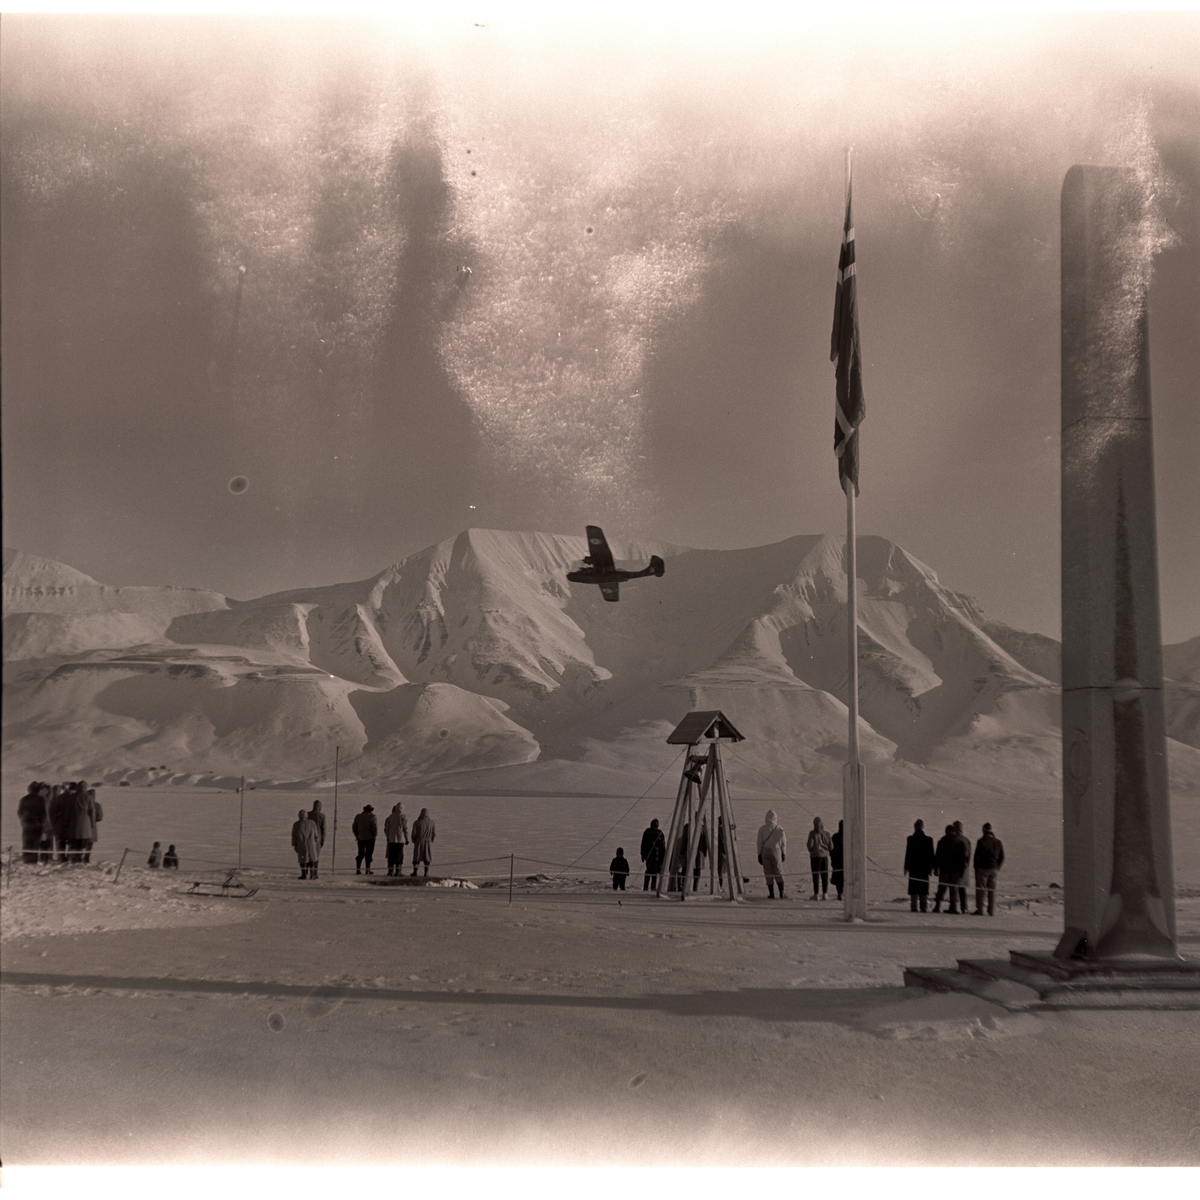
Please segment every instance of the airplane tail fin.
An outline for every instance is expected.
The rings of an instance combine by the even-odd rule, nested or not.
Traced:
[[[651,571],[655,577],[660,577],[664,576],[665,566],[663,559],[657,556],[652,556],[649,565]]]

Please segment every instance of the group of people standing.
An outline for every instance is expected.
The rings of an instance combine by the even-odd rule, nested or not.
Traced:
[[[911,911],[926,912],[931,875],[937,875],[938,885],[932,912],[940,913],[943,898],[948,893],[949,913],[962,915],[968,913],[966,879],[968,864],[973,865],[975,876],[975,915],[983,915],[985,900],[987,915],[993,916],[999,871],[1005,862],[1003,844],[994,834],[990,823],[983,823],[981,837],[974,847],[964,831],[962,822],[958,821],[946,826],[944,835],[935,846],[932,838],[924,832],[923,820],[916,820],[913,834],[908,837],[903,871],[907,877]]]
[[[831,835],[817,817],[807,840],[813,884],[812,900],[825,900],[831,883],[841,899],[843,888],[843,823],[839,821],[838,830]],[[770,898],[786,899],[783,866],[786,856],[786,835],[774,810],[768,810],[756,839],[756,854],[764,872]],[[639,855],[644,865],[643,891],[657,890],[667,857],[666,841],[658,820],[654,819],[643,833]],[[683,860],[686,855],[690,830],[686,824],[677,842],[668,877],[668,891],[680,890],[683,885]],[[719,882],[729,869],[723,819],[717,819],[717,867]],[[693,891],[697,888],[702,864],[709,851],[707,830],[701,827],[692,884]],[[624,889],[624,879],[630,870],[619,847],[616,857],[610,865],[614,888]]]
[[[837,832],[831,834],[826,830],[821,817],[815,817],[806,840],[813,888],[811,899],[815,901],[827,901],[830,884],[834,886],[838,898],[842,898],[844,883],[844,823],[839,821]],[[766,811],[764,823],[759,829],[756,840],[758,860],[763,869],[770,898],[786,899],[783,864],[786,860],[786,834],[779,822],[774,809]]]
[[[31,782],[27,792],[18,805],[18,819],[22,832],[22,861],[27,864],[58,862],[89,863],[91,850],[98,839],[98,824],[103,818],[103,810],[96,798],[96,792],[85,780],[54,785],[37,781]]]
[[[318,879],[319,856],[326,839],[326,818],[318,799],[309,812],[301,810],[292,828],[292,844],[300,865],[300,879]],[[396,877],[403,873],[404,847],[410,843],[410,829],[402,804],[397,802],[384,823],[387,851],[387,875]],[[372,864],[379,828],[373,805],[367,803],[352,821],[352,831],[357,843],[356,874],[373,874]],[[436,827],[424,807],[411,827],[412,861],[412,876],[417,875],[418,866],[424,864],[424,874],[428,876]]]
[[[667,892],[684,891],[686,869],[685,862],[690,846],[690,823],[685,823],[679,832],[668,867],[666,839],[657,819],[653,819],[642,835],[640,857],[644,865],[643,891],[657,890],[665,865],[668,872],[666,876]],[[711,849],[706,825],[702,824],[699,831],[695,862],[692,873],[692,891],[698,890],[702,869]],[[725,831],[723,817],[717,817],[717,856],[716,863],[718,886],[722,886],[725,875],[729,869]],[[609,871],[617,871],[617,859],[614,859]],[[618,848],[618,858],[623,859],[623,849]],[[626,864],[625,873],[630,871]],[[614,887],[618,886],[614,877]]]

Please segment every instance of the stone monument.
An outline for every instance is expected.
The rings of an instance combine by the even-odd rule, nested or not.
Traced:
[[[1151,957],[1177,960],[1161,655],[1146,296],[1150,266],[1143,240],[1145,189],[1133,171],[1074,165],[1065,176],[1061,198],[1062,486],[1063,807],[1065,931],[1055,957],[1088,961]]]

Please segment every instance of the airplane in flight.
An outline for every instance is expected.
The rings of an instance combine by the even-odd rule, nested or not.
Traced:
[[[665,569],[663,559],[657,556],[651,556],[649,567],[639,571],[620,570],[615,567],[614,558],[601,527],[588,525],[586,531],[588,544],[591,554],[583,559],[584,567],[580,570],[569,572],[566,577],[569,582],[599,585],[605,601],[619,601],[619,585],[622,581],[649,576],[662,577]]]

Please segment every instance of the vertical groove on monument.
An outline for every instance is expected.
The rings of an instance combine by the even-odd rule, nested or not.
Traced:
[[[1105,960],[1135,957],[1177,958],[1160,635],[1146,297],[1150,262],[1140,234],[1147,204],[1143,185],[1131,171],[1075,165],[1065,177],[1062,194],[1062,480],[1063,784],[1065,932],[1056,954]]]

